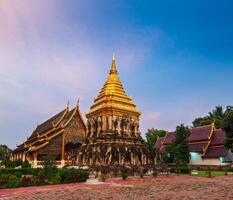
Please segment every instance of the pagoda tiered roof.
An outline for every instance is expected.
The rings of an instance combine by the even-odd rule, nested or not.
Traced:
[[[128,96],[127,95],[119,78],[118,73],[116,67],[116,63],[114,55],[113,54],[111,69],[109,73],[108,77],[103,87],[100,91],[97,97],[98,98],[95,98],[94,102],[89,111],[86,115],[87,115],[87,117],[98,112],[109,110],[111,112],[116,111],[120,111],[117,113],[129,113],[134,115],[138,117],[140,116],[140,112],[136,107],[136,105],[132,102],[132,98]]]

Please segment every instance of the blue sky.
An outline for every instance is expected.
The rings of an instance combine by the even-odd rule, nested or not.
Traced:
[[[111,64],[111,54],[115,52],[119,74],[128,95],[132,96],[139,109],[142,111],[141,124],[142,134],[150,127],[172,130],[179,124],[183,123],[190,125],[194,118],[205,114],[217,105],[233,105],[233,11],[233,2],[229,0],[217,1],[186,0],[174,1],[156,0],[152,1],[114,0],[88,0],[84,1],[76,0],[41,0],[1,0],[0,5],[0,137],[0,142],[13,147],[17,144],[23,142],[36,126],[44,120],[63,109],[69,99],[71,107],[75,105],[78,98],[80,98],[80,107],[83,114],[87,112],[95,97],[104,83]]]

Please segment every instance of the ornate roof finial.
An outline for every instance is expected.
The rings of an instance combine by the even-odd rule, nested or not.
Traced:
[[[69,108],[69,99],[67,103],[67,108]]]
[[[115,55],[113,52],[112,59],[112,63],[111,67],[110,74],[117,74],[116,66]]]
[[[80,99],[78,97],[77,103],[77,107],[79,107],[79,105]]]

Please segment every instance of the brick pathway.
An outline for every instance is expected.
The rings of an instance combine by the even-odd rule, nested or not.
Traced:
[[[43,199],[48,200],[88,200],[104,200],[108,199],[123,200],[129,199],[142,200],[150,200],[154,199],[167,200],[175,200],[179,199],[192,200],[200,200],[204,199],[207,200],[211,199],[218,200],[233,200],[233,177],[221,177],[211,178],[171,175],[173,176],[160,176],[156,178],[148,177],[143,179],[137,178],[130,178],[124,181],[118,178],[110,179],[105,183],[96,185],[83,183],[79,184],[73,184],[50,186],[35,187],[12,189],[8,189],[0,190],[0,200],[11,200],[15,199],[22,200],[39,200]]]

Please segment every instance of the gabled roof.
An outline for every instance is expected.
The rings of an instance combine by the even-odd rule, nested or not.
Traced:
[[[25,150],[32,150],[40,148],[48,144],[50,139],[54,137],[63,132],[64,128],[66,127],[76,114],[78,114],[81,119],[84,128],[85,128],[85,124],[80,112],[79,109],[78,104],[75,108],[70,111],[68,107],[62,111],[52,117],[41,124],[37,126],[37,127],[33,132],[29,138],[28,137],[27,141],[18,146],[13,152],[17,152]]]
[[[203,153],[207,147],[209,143],[207,142],[200,142],[202,143],[198,142],[200,143],[189,143],[189,151],[192,152],[196,152]]]
[[[229,150],[227,149],[222,145],[221,146],[217,146],[209,147],[206,152],[205,155],[201,156],[204,158],[216,158],[223,157],[227,156]]]
[[[171,144],[175,139],[176,132],[167,132],[167,133],[164,139],[163,144],[164,145]]]
[[[218,130],[215,130],[211,138],[211,141],[210,146],[219,145],[223,145],[224,143],[225,136],[225,132],[221,129],[216,129]]]
[[[218,129],[214,131],[211,138],[210,144],[206,152],[202,157],[205,158],[212,158],[225,157],[228,153],[229,150],[224,147],[225,132],[221,129]]]
[[[187,140],[188,141],[189,149],[190,152],[197,152],[202,154],[202,158],[215,158],[224,157],[228,154],[229,150],[224,147],[225,132],[221,129],[216,130],[214,124],[210,124],[212,125],[208,125],[199,127],[192,128],[191,131],[190,135]],[[163,141],[161,143],[158,139],[155,145],[156,150],[157,149],[159,148],[159,153],[165,152],[166,145],[170,144],[175,138],[175,132],[168,132],[165,137]]]
[[[44,122],[37,126],[37,128],[36,128],[28,139],[29,140],[35,137],[37,137],[43,133],[44,133],[58,126],[63,119],[64,119],[65,115],[67,115],[68,112],[69,114],[68,106],[67,108],[60,112]]]
[[[212,123],[211,125],[209,125],[198,127],[192,128],[191,131],[190,136],[188,138],[188,142],[192,142],[207,141],[209,140],[214,129],[214,127]]]

